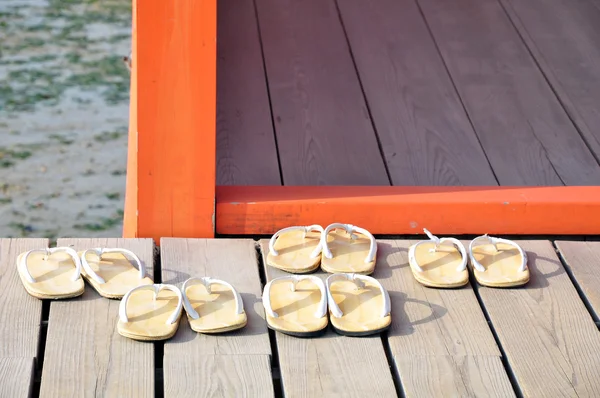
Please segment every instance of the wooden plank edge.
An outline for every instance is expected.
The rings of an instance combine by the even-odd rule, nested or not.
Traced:
[[[367,229],[374,234],[421,234],[424,227],[438,234],[482,234],[539,235],[591,235],[600,233],[600,186],[542,187],[477,187],[323,186],[218,186],[216,190],[216,230],[217,234],[246,235],[270,235],[282,228],[294,225],[309,225],[317,223],[324,226],[334,222],[350,223]]]

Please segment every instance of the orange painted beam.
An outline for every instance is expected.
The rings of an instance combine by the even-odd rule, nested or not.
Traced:
[[[276,186],[260,187],[218,186],[217,191],[216,230],[218,234],[251,235],[269,235],[284,227],[295,225],[327,224],[335,222],[349,223],[363,227],[375,234],[422,234],[424,227],[436,234],[464,234],[583,235],[600,234],[600,186],[588,187],[322,187]]]
[[[160,237],[214,237],[216,161],[216,47],[217,0],[136,0],[136,33],[137,53],[133,61],[136,67],[137,97],[137,237],[153,237],[158,242]]]
[[[123,226],[123,238],[137,238],[137,143],[137,63],[132,63],[130,79],[130,99],[129,120],[128,143],[126,185]],[[132,2],[132,45],[131,54],[133,59],[137,59],[137,44],[136,21],[137,17],[136,10],[137,9],[136,0]]]

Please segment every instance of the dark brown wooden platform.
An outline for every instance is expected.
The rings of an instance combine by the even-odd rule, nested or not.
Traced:
[[[217,184],[222,185],[524,185],[600,185],[600,0],[377,0],[220,0],[218,27],[218,83]]]
[[[531,279],[526,287],[509,289],[485,288],[475,282],[458,289],[425,288],[415,280],[408,265],[407,250],[414,240],[378,240],[377,266],[374,275],[387,289],[392,301],[392,326],[388,332],[368,337],[343,337],[331,331],[320,337],[298,338],[267,330],[261,297],[265,282],[284,273],[260,262],[269,242],[249,239],[167,239],[163,239],[157,251],[151,239],[59,239],[58,244],[78,249],[119,246],[134,251],[144,261],[155,281],[181,286],[189,276],[210,276],[229,281],[240,292],[249,323],[240,331],[218,335],[201,335],[191,330],[184,312],[176,336],[165,342],[136,342],[117,333],[119,300],[102,299],[87,282],[83,297],[58,301],[40,301],[27,294],[17,273],[16,258],[20,252],[47,246],[46,239],[0,239],[0,397],[262,397],[483,397],[600,396],[600,334],[598,330],[600,267],[600,242],[578,241],[517,240],[528,254]],[[315,275],[324,278],[328,275],[318,271]]]

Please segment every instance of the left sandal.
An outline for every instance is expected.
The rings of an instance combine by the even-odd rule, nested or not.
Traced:
[[[232,285],[224,281],[207,277],[201,278],[190,278],[184,282],[182,289],[184,307],[186,311],[189,323],[192,330],[200,333],[213,334],[227,332],[243,328],[247,322],[247,317],[244,310],[242,298]]]
[[[321,268],[328,273],[355,273],[368,275],[374,272],[376,262],[377,242],[371,233],[365,229],[349,224],[334,223],[328,226],[324,231],[321,238],[322,257],[321,262]]]
[[[182,313],[183,304],[182,293],[176,286],[168,284],[140,285],[127,292],[120,303],[119,310],[119,320],[117,326],[118,331],[121,335],[135,340],[150,341],[166,340],[172,337],[177,331]],[[163,290],[168,292],[158,297]]]
[[[339,273],[329,276],[326,280],[330,321],[335,331],[341,335],[352,336],[365,336],[379,333],[389,328],[391,324],[391,301],[387,290],[374,278],[358,274]]]
[[[84,291],[84,282],[81,276],[81,262],[75,251],[69,247],[56,247],[31,250],[20,254],[17,259],[17,265],[18,273],[25,289],[32,296],[41,299],[64,299],[76,297],[82,295]]]
[[[149,285],[153,284],[153,280],[146,276],[146,270],[142,261],[132,252],[128,250],[120,248],[92,248],[79,253],[83,266],[82,275],[101,296],[112,299],[120,299],[131,289],[140,285]],[[133,264],[128,258],[133,259]]]
[[[410,247],[408,255],[409,263],[413,275],[418,282],[425,286],[440,288],[454,288],[463,286],[467,284],[469,276],[467,268],[467,262],[468,260],[465,248],[460,241],[454,238],[439,238],[433,235],[426,229],[423,230],[431,240],[426,240],[420,241]]]
[[[475,277],[480,285],[492,287],[513,287],[525,285],[529,281],[530,275],[527,263],[528,260],[525,251],[516,243],[510,240],[499,238],[491,237],[486,234],[476,238],[469,244],[469,255]]]

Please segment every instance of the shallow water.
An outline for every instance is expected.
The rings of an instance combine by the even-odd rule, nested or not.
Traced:
[[[66,237],[121,236],[125,179],[129,98],[129,74],[122,60],[129,52],[131,43],[131,0],[1,0],[0,5],[0,237]]]

